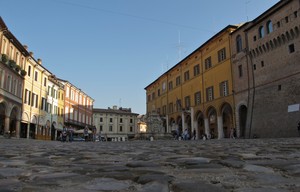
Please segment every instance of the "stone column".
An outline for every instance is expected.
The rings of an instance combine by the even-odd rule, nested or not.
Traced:
[[[30,137],[30,122],[26,122],[28,123],[27,126],[27,139],[31,138]]]
[[[208,118],[205,118],[204,121],[205,133],[207,136],[208,138],[210,135],[209,121]]]
[[[182,132],[184,132],[185,128],[185,123],[184,112],[181,112],[182,124]]]
[[[191,134],[190,136],[192,139],[193,135],[193,130],[195,129],[194,122],[194,111],[193,107],[190,107],[191,113],[190,111],[191,119]],[[196,136],[197,134],[197,129],[196,131]]]
[[[20,138],[20,122],[21,124],[20,120],[16,120],[16,138]]]
[[[222,116],[218,116],[217,118],[218,126],[218,139],[220,139],[224,138],[223,124],[223,120]]]
[[[10,122],[10,119],[8,115],[7,117],[6,115],[5,120],[4,133],[6,133],[10,131],[9,128],[10,124],[9,126]]]
[[[167,133],[170,133],[171,132],[169,128],[169,122],[168,115],[166,115],[166,123],[167,129]]]

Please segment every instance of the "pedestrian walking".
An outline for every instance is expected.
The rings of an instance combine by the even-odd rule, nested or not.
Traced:
[[[89,137],[89,133],[88,132],[89,130],[87,126],[84,128],[84,134],[85,142],[87,142]]]
[[[231,127],[230,133],[230,137],[231,139],[235,139],[234,133],[234,129],[232,128]]]
[[[298,134],[300,137],[300,120],[298,123],[298,127],[297,125],[298,129]]]
[[[193,140],[197,139],[196,138],[196,130],[194,128],[193,133]]]

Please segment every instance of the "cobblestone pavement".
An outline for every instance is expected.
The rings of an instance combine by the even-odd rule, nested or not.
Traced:
[[[99,191],[178,192],[184,191],[188,192],[199,191],[218,192],[224,191],[247,192],[269,192],[300,191],[300,138],[274,139],[233,140],[228,139],[203,141],[139,141],[117,142],[83,142],[63,143],[55,141],[44,141],[21,139],[8,139],[0,138],[0,192],[17,191],[29,192],[42,191],[56,191],[71,192],[88,191]]]

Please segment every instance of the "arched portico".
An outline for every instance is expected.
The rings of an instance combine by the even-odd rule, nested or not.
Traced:
[[[202,112],[201,111],[197,111],[196,116],[195,114],[196,124],[196,138],[199,139],[197,138],[202,138],[202,137],[205,133],[204,120],[204,116]]]
[[[239,116],[238,121],[239,123],[237,129],[237,137],[245,138],[246,128],[246,123],[248,110],[246,106],[245,105],[241,105],[238,110],[238,118]]]
[[[0,103],[0,135],[3,135],[5,132],[5,118],[6,116],[5,113],[6,115],[5,111],[6,107],[5,103]]]
[[[182,131],[183,127],[182,120],[181,116],[178,116],[176,121],[178,126],[179,135],[181,135],[183,130]]]
[[[217,112],[215,108],[213,107],[211,107],[207,110],[208,124],[206,127],[206,133],[208,136],[209,137],[213,139],[216,138],[218,138],[218,127],[217,116]]]
[[[221,108],[222,119],[220,119],[219,128],[219,138],[228,138],[230,137],[230,133],[233,128],[234,130],[233,117],[233,113],[232,108],[229,103],[224,103]]]

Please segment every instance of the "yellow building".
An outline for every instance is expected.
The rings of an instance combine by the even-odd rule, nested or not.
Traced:
[[[21,127],[21,131],[23,136],[27,138],[41,139],[45,139],[49,138],[50,133],[50,129],[46,126],[47,108],[46,106],[47,102],[47,90],[48,78],[51,74],[47,69],[42,66],[42,61],[39,59],[35,60],[31,51],[30,55],[27,59],[25,65],[23,69],[26,70],[27,74],[25,77],[24,85],[23,104],[23,109]]]
[[[238,27],[229,25],[215,35],[193,52],[150,84],[145,88],[147,97],[147,115],[154,113],[158,113],[164,122],[165,132],[168,133],[178,129],[181,134],[186,128],[190,134],[195,130],[196,132],[196,138],[201,138],[205,133],[207,137],[216,138],[220,138],[229,137],[230,130],[234,128],[234,102],[232,84],[232,77],[230,41],[230,33]]]

